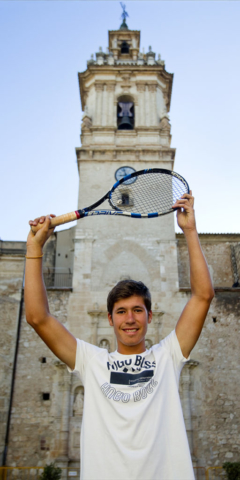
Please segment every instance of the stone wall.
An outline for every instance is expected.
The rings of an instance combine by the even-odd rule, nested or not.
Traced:
[[[238,257],[238,247],[240,240],[240,234],[200,234],[199,236],[202,248],[209,267],[210,273],[213,281],[214,287],[232,287],[235,280],[232,261],[231,246],[233,247],[236,252],[236,257],[238,268],[240,268],[240,263]],[[186,241],[183,234],[177,234],[178,252],[179,287],[186,287],[190,285],[190,274]],[[240,270],[237,274],[240,275]]]
[[[14,358],[17,342],[17,337],[20,305],[22,292],[24,263],[25,246],[24,242],[1,242],[0,243],[0,324],[1,328],[0,345],[0,356],[1,360],[0,379],[0,461],[2,460],[5,441],[11,393],[11,388],[14,366]]]
[[[69,395],[71,376],[67,373],[67,369],[51,352],[32,328],[26,322],[24,309],[23,308],[17,366],[14,390],[13,405],[11,419],[10,439],[8,453],[8,465],[15,466],[36,466],[45,464],[48,459],[56,459],[66,452],[62,452],[62,433],[64,402],[65,398],[64,393],[66,389]],[[48,292],[50,311],[67,327],[67,312],[69,291],[52,291]]]
[[[191,354],[191,359],[199,363],[191,369],[190,396],[191,405],[193,454],[198,460],[198,465],[203,466],[221,465],[226,461],[239,461],[240,435],[240,408],[239,404],[240,390],[239,382],[240,368],[239,355],[240,311],[240,289],[229,289],[229,291],[216,292],[216,295],[211,305],[201,336]],[[183,294],[187,302],[191,292]]]

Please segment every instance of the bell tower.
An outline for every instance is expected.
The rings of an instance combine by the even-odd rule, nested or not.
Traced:
[[[83,114],[81,129],[81,147],[76,150],[80,178],[78,208],[84,208],[101,198],[119,178],[134,170],[155,167],[173,169],[175,153],[175,149],[171,147],[170,124],[168,114],[170,107],[173,75],[166,71],[164,61],[149,48],[147,52],[140,51],[140,31],[129,30],[125,17],[119,30],[108,31],[108,49],[104,52],[102,48],[87,62],[87,69],[78,75]],[[144,220],[101,216],[96,216],[79,220],[76,227],[73,285],[69,308],[69,326],[75,335],[87,341],[99,344],[104,340],[109,342],[109,348],[116,348],[113,333],[108,325],[106,311],[106,297],[112,286],[122,278],[131,278],[144,281],[150,287],[157,312],[163,312],[165,299],[172,296],[178,287],[177,262],[173,214],[161,218]],[[153,342],[158,340],[160,333],[155,323],[151,328],[149,341]],[[106,201],[101,208],[110,208]]]

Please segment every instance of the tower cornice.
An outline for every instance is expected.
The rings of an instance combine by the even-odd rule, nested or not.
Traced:
[[[122,81],[120,77],[125,73],[129,75],[131,79],[135,77],[137,85],[157,85],[159,80],[159,87],[162,81],[165,86],[166,106],[168,112],[170,108],[172,88],[174,74],[167,72],[163,65],[147,65],[115,64],[113,65],[89,65],[85,71],[78,73],[79,84],[82,110],[84,111],[89,88],[92,83],[104,86],[112,84]],[[154,75],[154,79],[150,81],[149,76]],[[144,76],[149,77],[145,79],[142,78]],[[141,79],[136,78],[140,75]]]

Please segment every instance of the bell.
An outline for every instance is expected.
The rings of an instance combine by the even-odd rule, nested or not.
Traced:
[[[133,129],[133,125],[131,119],[130,120],[129,116],[123,116],[120,120],[120,121],[118,125],[118,129],[123,130],[121,129],[129,130]]]

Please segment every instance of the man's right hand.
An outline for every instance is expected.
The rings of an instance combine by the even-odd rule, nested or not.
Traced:
[[[42,249],[46,241],[50,237],[54,230],[54,228],[50,228],[51,218],[56,217],[52,213],[51,215],[38,217],[34,220],[30,220],[29,223],[30,227],[34,226],[35,227],[39,225],[40,229],[36,232],[33,232],[31,228],[27,238],[27,249],[28,253],[35,254],[42,254]]]

